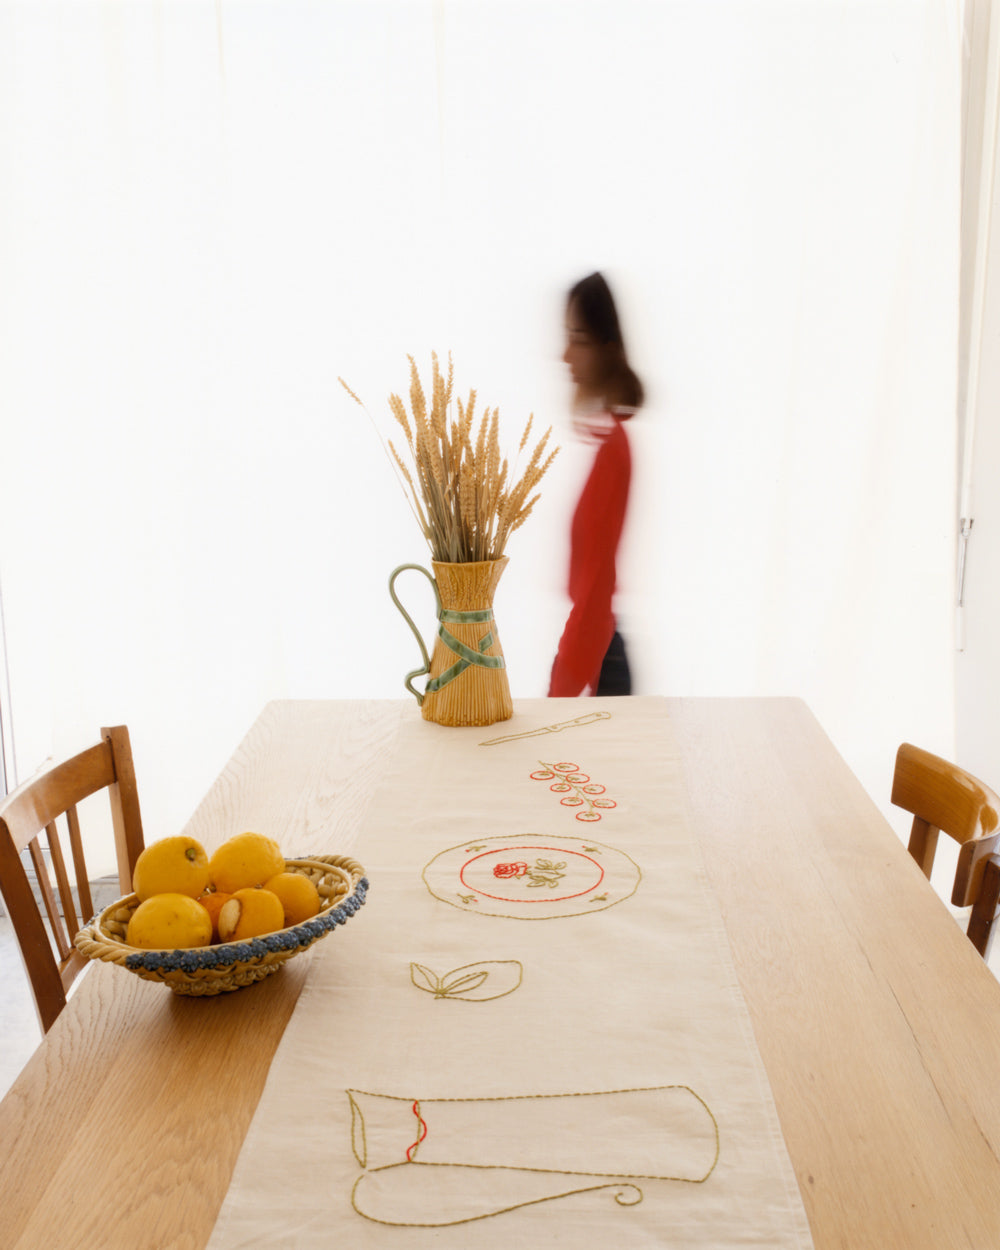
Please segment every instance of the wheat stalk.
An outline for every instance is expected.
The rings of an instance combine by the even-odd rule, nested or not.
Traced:
[[[425,393],[414,358],[410,355],[410,413],[401,397],[394,393],[388,399],[390,413],[405,435],[410,467],[391,441],[387,450],[415,517],[436,561],[455,563],[500,559],[509,536],[523,525],[540,497],[535,489],[559,451],[557,447],[542,460],[551,434],[551,427],[533,447],[526,468],[515,482],[517,460],[528,444],[534,416],[529,416],[512,467],[501,451],[499,409],[486,407],[476,422],[477,393],[473,388],[466,401],[456,398],[457,419],[448,420],[453,394],[453,362],[449,354],[447,376],[442,374],[436,353],[432,353],[432,383]],[[341,377],[345,391],[364,409],[364,404]]]

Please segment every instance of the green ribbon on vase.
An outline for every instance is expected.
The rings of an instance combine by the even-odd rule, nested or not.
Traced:
[[[389,579],[390,596],[407,623],[418,643],[423,660],[423,666],[407,674],[403,683],[421,705],[426,695],[438,691],[471,666],[476,666],[493,669],[505,669],[504,656],[488,656],[484,654],[495,641],[492,628],[480,639],[477,651],[463,643],[445,628],[445,624],[476,624],[493,622],[493,608],[465,611],[446,609],[442,606],[436,581],[426,569],[417,564],[404,564],[395,569]],[[417,690],[412,684],[414,679],[431,672],[431,660],[421,634],[396,594],[395,581],[399,574],[408,570],[420,572],[430,583],[435,597],[437,619],[439,623],[438,634],[442,641],[459,659],[438,676],[428,681],[423,692]]]
[[[445,628],[445,623],[469,624],[493,622],[493,609],[469,611],[465,612],[441,608],[438,613],[439,624],[438,635],[448,648],[460,658],[437,677],[429,680],[425,688],[425,693],[431,693],[440,689],[473,665],[494,669],[505,668],[504,656],[488,656],[484,654],[495,641],[492,629],[487,632],[479,642],[477,651],[464,644]]]

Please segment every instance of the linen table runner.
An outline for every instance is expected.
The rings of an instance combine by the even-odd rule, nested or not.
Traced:
[[[538,1247],[808,1248],[813,1244],[715,902],[687,816],[684,783],[663,699],[522,700],[511,720],[485,729],[446,728],[405,716],[354,853],[365,866],[372,885],[365,910],[321,944],[275,1060],[210,1244],[213,1250],[275,1246]]]

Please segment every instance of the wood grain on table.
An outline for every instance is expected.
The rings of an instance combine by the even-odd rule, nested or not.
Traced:
[[[722,911],[735,962],[818,1250],[995,1250],[1000,1237],[1000,985],[803,703],[794,699],[670,700],[670,714],[685,762],[693,818]],[[886,792],[891,787],[892,752],[888,761]]]
[[[200,1250],[209,1238],[276,1049],[299,994],[314,951],[308,951],[287,962],[279,973],[241,991],[200,999],[184,998],[107,963],[94,963],[44,1041],[0,1105],[0,1248],[31,1250]],[[232,833],[252,828],[275,836],[287,852],[350,853],[396,729],[403,705],[391,701],[338,704],[335,716],[326,702],[282,702],[268,705],[184,829],[211,850]]]
[[[688,787],[692,826],[700,841],[818,1250],[997,1250],[1000,1246],[1000,987],[803,703],[794,699],[666,699]],[[210,1000],[185,1000],[106,963],[95,965],[0,1106],[0,1249],[17,1250],[202,1250],[210,1237],[274,1054],[314,956],[308,951],[258,985]],[[288,701],[267,706],[186,827],[210,849],[244,827],[272,833],[287,852],[350,852],[387,762],[401,717],[419,715],[412,703]]]

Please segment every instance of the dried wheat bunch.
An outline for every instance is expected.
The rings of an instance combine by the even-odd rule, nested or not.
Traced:
[[[518,477],[518,463],[528,444],[534,417],[529,417],[512,466],[500,450],[498,408],[486,408],[476,420],[476,390],[471,390],[467,401],[455,400],[456,415],[450,413],[453,390],[453,365],[449,354],[447,377],[442,374],[436,354],[432,353],[432,377],[428,403],[413,356],[409,356],[410,370],[409,413],[401,396],[390,394],[388,407],[406,442],[403,455],[391,439],[387,447],[434,560],[455,563],[498,559],[502,556],[508,537],[524,523],[539,498],[536,488],[560,449],[544,454],[552,430],[548,429],[531,451],[525,468]],[[364,408],[362,402],[341,377],[340,382],[351,397]]]

